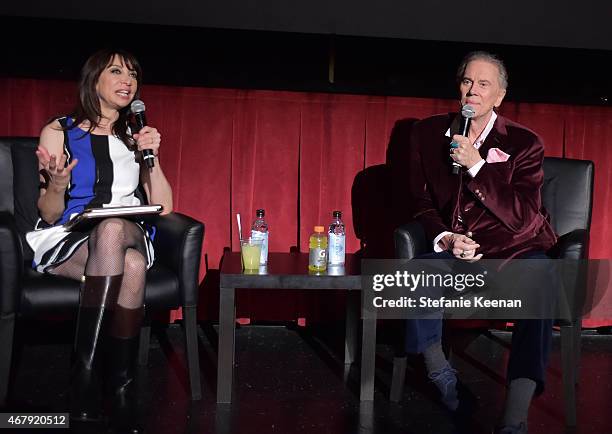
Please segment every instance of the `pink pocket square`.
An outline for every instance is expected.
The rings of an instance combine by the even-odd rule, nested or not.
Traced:
[[[487,163],[493,163],[504,162],[508,160],[510,156],[510,155],[502,151],[498,148],[491,148],[488,152],[486,160]]]

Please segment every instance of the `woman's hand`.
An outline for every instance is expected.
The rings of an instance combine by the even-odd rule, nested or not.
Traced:
[[[172,191],[171,187],[164,174],[160,164],[156,164],[150,168],[141,161],[140,172],[140,178],[142,186],[149,202],[153,204],[161,204],[164,208],[163,214],[171,213],[173,208]],[[161,135],[156,128],[145,126],[137,133],[132,136],[136,140],[137,148],[141,153],[144,150],[151,150],[154,156],[157,158],[161,141]]]
[[[78,159],[74,159],[70,164],[66,166],[66,162],[67,158],[65,154],[61,154],[58,160],[55,154],[49,154],[46,148],[39,146],[36,151],[36,155],[38,159],[40,168],[48,186],[47,188],[54,187],[55,189],[62,190],[66,189],[71,179],[71,172],[78,162]]]
[[[133,134],[133,137],[136,141],[138,150],[142,152],[143,150],[148,149],[153,152],[154,156],[158,156],[159,149],[161,142],[161,135],[158,130],[150,126],[146,126],[141,129],[139,133]]]

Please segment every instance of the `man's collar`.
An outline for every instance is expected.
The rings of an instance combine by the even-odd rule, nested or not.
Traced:
[[[493,128],[495,122],[497,118],[497,114],[493,110],[490,118],[489,121],[484,129],[481,134],[476,141],[475,144],[478,143],[477,148],[481,146],[482,144],[486,139]]]

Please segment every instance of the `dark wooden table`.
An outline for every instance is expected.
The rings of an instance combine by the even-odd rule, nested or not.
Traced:
[[[218,349],[217,403],[230,403],[232,398],[232,387],[235,362],[235,292],[236,288],[247,289],[270,288],[268,289],[333,290],[341,289],[349,291],[347,302],[345,348],[345,364],[354,363],[357,346],[358,322],[361,316],[361,288],[360,259],[352,254],[347,254],[345,269],[334,269],[327,273],[319,275],[308,274],[308,253],[269,253],[268,267],[257,274],[245,274],[241,268],[240,253],[225,252],[223,259],[220,276],[219,341]],[[361,372],[360,399],[364,401],[373,401],[374,387],[374,373],[376,334],[376,319],[362,319]]]

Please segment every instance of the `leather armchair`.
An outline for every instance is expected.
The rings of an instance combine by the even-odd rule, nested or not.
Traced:
[[[0,406],[4,405],[8,394],[15,328],[26,325],[27,319],[38,319],[50,316],[75,317],[79,301],[79,282],[56,276],[38,273],[30,267],[33,254],[25,240],[24,234],[33,228],[38,217],[37,204],[39,179],[38,166],[35,150],[38,145],[38,138],[22,137],[0,137],[0,349]],[[204,224],[178,212],[156,218],[157,231],[154,241],[157,261],[148,272],[145,293],[146,311],[182,308],[184,324],[189,374],[192,399],[197,400],[201,398],[199,359],[197,344],[196,310],[198,299],[198,275],[204,231]],[[139,350],[139,364],[146,364],[150,334],[150,318],[146,318],[142,329]]]
[[[556,258],[576,260],[588,258],[588,246],[591,218],[594,172],[594,164],[590,161],[546,157],[543,164],[544,172],[544,183],[541,191],[543,204],[551,216],[551,223],[555,231],[560,237],[557,243],[548,254]],[[576,401],[575,386],[578,381],[580,350],[581,316],[577,315],[573,320],[559,320],[561,339],[561,353],[566,422],[568,426],[576,426]],[[412,221],[395,229],[394,237],[396,258],[410,259],[432,250],[432,240],[427,240],[422,226],[418,222]],[[405,357],[394,357],[394,363],[391,396],[391,401],[399,401],[402,394],[405,363]],[[576,278],[586,283],[586,273],[584,267],[578,266]],[[576,297],[584,297],[584,294],[576,294]],[[584,284],[576,287],[584,288]]]

